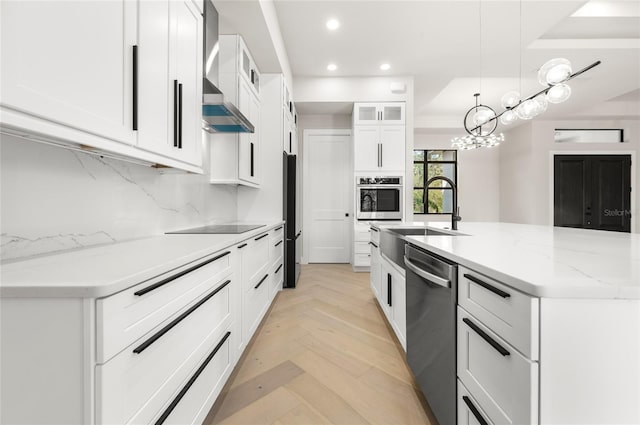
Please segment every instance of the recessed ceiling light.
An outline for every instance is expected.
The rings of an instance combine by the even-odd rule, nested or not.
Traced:
[[[331,19],[327,21],[326,25],[329,30],[336,30],[338,27],[339,29],[340,23],[336,19]]]
[[[389,70],[390,68],[390,64],[386,63],[384,63],[380,65],[380,69],[384,71]]]
[[[332,63],[328,65],[327,68],[330,71],[335,71],[337,69],[337,65]]]

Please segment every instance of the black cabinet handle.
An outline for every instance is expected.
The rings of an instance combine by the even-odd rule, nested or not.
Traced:
[[[254,239],[256,241],[260,240],[268,236],[268,233],[267,233],[265,234],[264,234]]]
[[[471,412],[478,422],[482,425],[489,425],[488,423],[482,416],[476,407],[474,406],[469,397],[465,396],[461,397]]]
[[[388,273],[387,286],[387,296],[388,304],[391,308],[392,304],[392,278],[391,274]]]
[[[247,243],[245,243],[243,244],[238,246],[238,247],[236,248],[241,249],[247,246]]]
[[[231,333],[228,331],[204,361],[194,374],[177,395],[155,423],[155,425],[162,425],[164,422],[175,408],[196,380],[214,357],[229,337]]]
[[[134,131],[138,131],[138,46],[133,44],[132,57],[132,69],[133,73],[132,86],[132,101],[133,105],[132,114],[132,127]]]
[[[463,322],[466,324],[481,337],[503,356],[509,356],[510,352],[503,347],[496,341],[468,318],[462,318]]]
[[[250,176],[254,177],[254,145],[252,141],[250,144]]]
[[[284,226],[280,226],[280,227],[275,228],[274,231],[278,231],[284,228],[282,227]]]
[[[177,107],[178,99],[178,80],[174,80],[174,115],[174,124],[173,145],[174,147],[178,147],[178,105]]]
[[[254,288],[254,289],[258,289],[265,280],[267,279],[268,275],[267,273],[258,283]]]
[[[251,68],[250,75],[250,80],[252,84],[255,84],[255,71],[252,69]]]
[[[276,247],[283,243],[283,241],[281,240],[277,242],[274,246]]]
[[[215,289],[175,319],[133,350],[133,353],[138,354],[142,352],[187,317],[228,285],[232,281],[228,280]]]
[[[280,264],[278,268],[276,270],[274,274],[276,274],[280,271],[283,266],[283,264]]]
[[[377,246],[374,242],[370,242],[368,243],[376,248],[378,248],[378,244]]]
[[[187,269],[151,285],[140,290],[133,294],[137,296],[141,296],[146,294],[156,289],[193,271],[213,262],[230,254],[230,251],[226,251],[226,252]]]
[[[292,150],[292,134],[290,130],[289,132],[289,151],[291,154]]]
[[[494,293],[503,298],[509,298],[510,294],[495,287],[479,279],[474,276],[468,274],[464,274],[464,277],[482,287]]]
[[[372,231],[378,232],[380,231],[376,228],[372,227],[369,229]]]
[[[183,85],[181,82],[178,86],[178,145],[177,147],[182,150],[182,132],[183,124],[182,126],[183,116]]]

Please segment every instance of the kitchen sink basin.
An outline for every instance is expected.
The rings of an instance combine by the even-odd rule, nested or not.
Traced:
[[[420,228],[389,228],[385,229],[397,234],[405,236],[412,235],[441,236],[439,235],[446,236],[455,236],[455,234],[446,233],[430,229]]]
[[[422,227],[400,228],[389,227],[387,228],[381,228],[380,237],[380,250],[386,257],[401,268],[404,268],[404,260],[403,262],[406,240],[406,236],[459,236],[460,234],[443,232]]]

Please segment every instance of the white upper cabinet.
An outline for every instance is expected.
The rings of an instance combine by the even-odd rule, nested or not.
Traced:
[[[260,154],[260,134],[259,130],[260,116],[260,104],[256,97],[248,91],[248,87],[241,83],[241,93],[246,90],[246,95],[241,95],[241,99],[246,98],[241,102],[247,102],[247,106],[242,111],[255,126],[255,133],[244,133],[240,134],[239,175],[239,179],[258,185],[260,182],[261,155]]]
[[[385,103],[354,103],[354,125],[376,125],[387,124],[392,125],[405,124],[405,102],[389,102]]]
[[[357,172],[363,171],[388,172],[402,172],[405,168],[405,126],[358,126],[354,127],[354,170]]]
[[[260,74],[256,65],[249,51],[242,38],[238,36],[239,48],[240,53],[238,57],[240,63],[239,65],[240,73],[244,79],[248,82],[252,90],[256,96],[259,96],[260,90]]]
[[[138,144],[140,148],[196,165],[201,164],[201,134],[200,130],[201,108],[202,60],[196,59],[202,56],[202,17],[191,0],[165,2],[157,1],[152,2],[142,1],[139,5],[140,14],[139,41],[139,133]]]
[[[1,8],[1,82],[2,92],[0,102],[4,112],[8,110],[88,132],[125,144],[134,145],[136,140],[132,115],[133,47],[136,43],[136,2],[121,0],[117,1],[85,2],[3,1]],[[3,125],[20,127],[22,122],[14,114],[3,114]]]
[[[38,140],[53,140],[60,144],[101,152],[106,152],[194,172],[202,172],[201,106],[203,19],[194,0],[162,0],[154,1],[115,0],[92,2],[52,2],[14,1],[2,3],[2,97],[0,101],[2,112],[2,127],[13,133],[35,134]]]

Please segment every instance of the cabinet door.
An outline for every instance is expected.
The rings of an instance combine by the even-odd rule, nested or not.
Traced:
[[[293,135],[291,129],[292,126],[291,121],[291,117],[289,113],[288,114],[288,109],[284,108],[283,111],[283,120],[282,124],[283,128],[283,150],[289,154],[293,154]]]
[[[1,56],[2,68],[0,84],[2,88],[1,106],[9,109],[85,131],[125,144],[134,144],[137,136],[133,128],[133,47],[136,43],[136,3],[125,0],[94,2],[71,1],[67,2],[3,1],[1,17]]]
[[[176,2],[171,2],[172,12],[172,32],[171,36],[173,49],[171,53],[172,80],[178,80],[178,147],[170,142],[172,157],[194,165],[202,166],[202,158],[201,154],[202,140],[201,124],[202,84],[203,19],[192,0],[184,0]]]
[[[380,141],[381,145],[379,155],[379,159],[380,169],[384,171],[401,171],[405,169],[405,126],[380,126]]]
[[[252,124],[254,124],[255,129],[255,133],[245,133],[240,136],[241,142],[240,148],[241,152],[240,158],[244,161],[239,164],[239,178],[254,184],[259,184],[260,180],[260,170],[261,166],[260,153],[260,105],[257,99],[252,93],[248,93],[249,110],[247,115]],[[241,84],[241,86],[246,86],[246,84]]]
[[[368,103],[360,104],[356,103],[354,106],[354,125],[378,125],[380,116],[377,104],[373,103]]]
[[[376,242],[372,242],[371,249],[370,283],[375,296],[380,300],[381,284],[381,265],[380,252]]]
[[[170,3],[166,1],[140,1],[138,7],[140,16],[138,25],[139,41],[138,51],[139,87],[138,91],[139,103],[139,127],[138,147],[145,150],[169,156],[170,152],[169,141],[173,142],[174,132],[174,101],[173,84],[169,76],[170,34]]]
[[[378,299],[383,310],[388,320],[391,324],[392,319],[391,312],[391,306],[393,303],[393,295],[391,289],[393,284],[393,280],[391,268],[386,262],[385,260],[381,260],[380,290],[380,293]]]
[[[239,140],[238,171],[238,178],[250,182],[255,171],[252,163],[253,161],[251,150],[251,133],[240,133],[238,136]],[[242,79],[239,79],[238,84],[238,108],[251,122],[258,132],[257,122],[250,117],[250,105],[251,93],[247,82]]]
[[[392,319],[397,336],[402,346],[406,351],[406,292],[405,277],[394,268],[392,275],[392,284],[391,288],[392,296],[392,300],[391,313]]]
[[[379,167],[381,144],[379,126],[361,126],[354,128],[354,171],[364,171],[377,170]]]
[[[379,117],[381,124],[405,124],[405,104],[396,102],[397,103],[383,103],[378,105]]]

